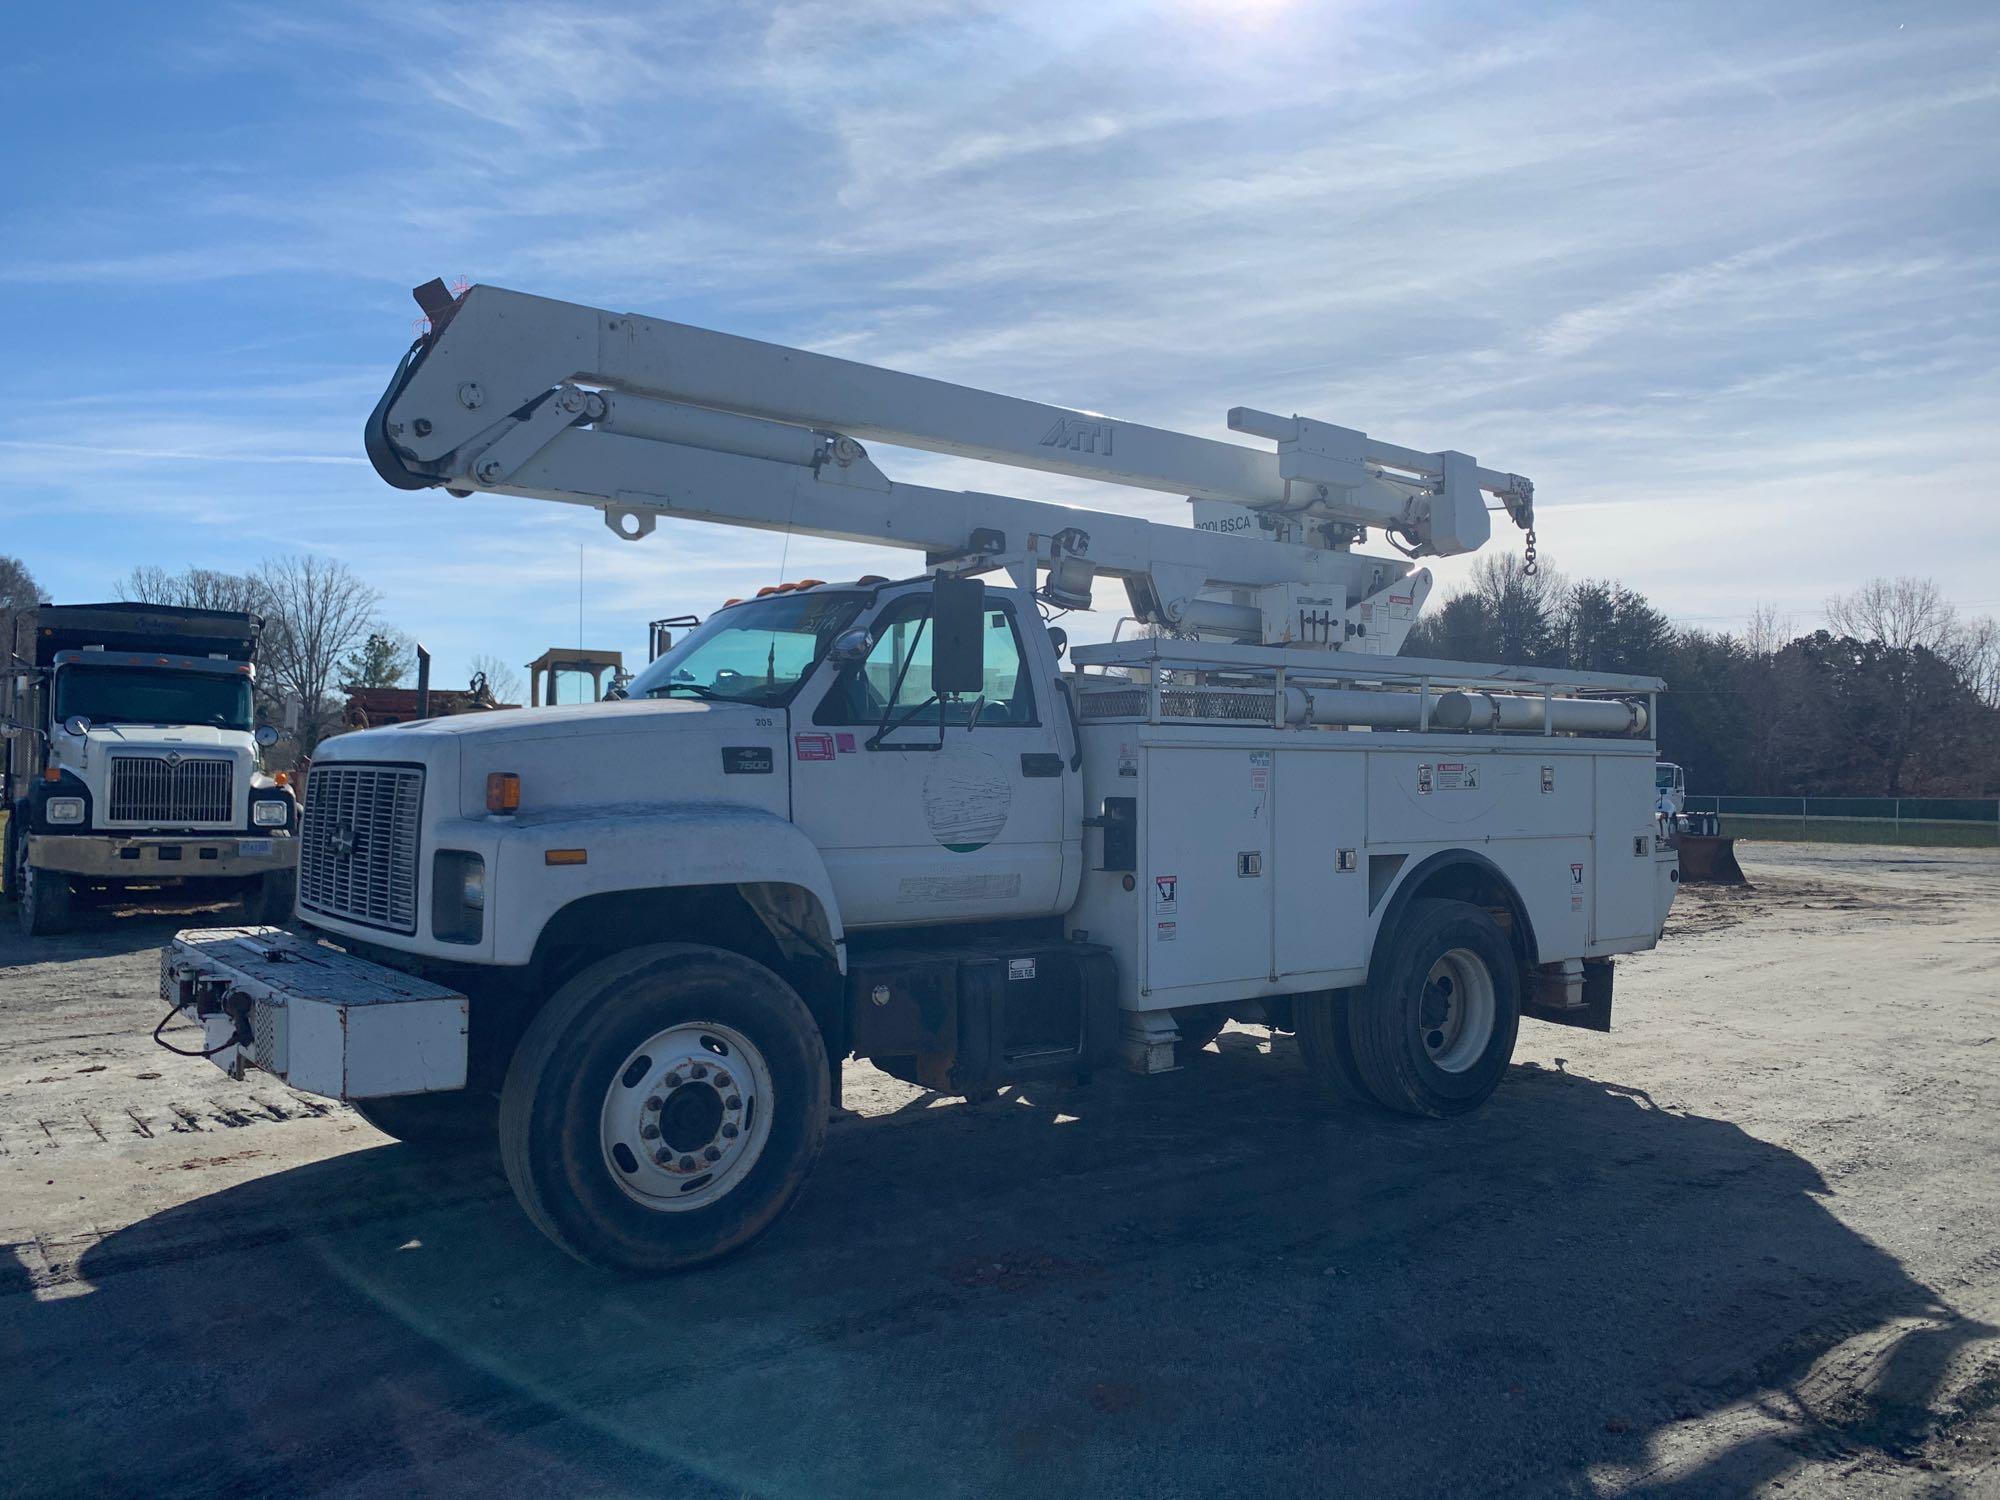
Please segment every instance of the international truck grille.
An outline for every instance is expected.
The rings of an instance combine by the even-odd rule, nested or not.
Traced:
[[[313,767],[308,775],[300,845],[299,902],[301,909],[363,925],[406,933],[415,932],[420,807],[424,774],[420,769],[330,761]]]
[[[110,822],[162,825],[227,824],[231,821],[233,762],[227,759],[142,756],[114,756],[112,760],[108,818]]]

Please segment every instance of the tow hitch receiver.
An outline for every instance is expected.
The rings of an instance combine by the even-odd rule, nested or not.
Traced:
[[[466,1078],[468,1002],[464,995],[424,979],[363,960],[276,927],[193,929],[179,933],[161,955],[161,996],[173,1011],[199,1022],[204,1031],[200,1050],[176,1047],[157,1031],[156,1039],[172,1050],[204,1056],[239,1080],[252,1067],[274,1074],[299,1091],[337,1098],[370,1098],[463,1088]]]

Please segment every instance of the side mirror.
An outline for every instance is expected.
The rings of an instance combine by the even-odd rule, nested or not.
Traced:
[[[280,738],[279,730],[269,724],[257,726],[254,737],[256,742],[259,746],[267,749],[277,744]]]
[[[836,637],[828,652],[828,660],[838,664],[846,664],[865,660],[874,645],[873,637],[866,628],[856,627],[842,632]]]
[[[982,692],[985,685],[983,653],[985,634],[985,583],[982,579],[938,576],[933,585],[932,690],[939,695]]]
[[[73,715],[64,721],[64,729],[70,735],[77,738],[83,738],[91,726],[91,721],[88,717],[81,715]]]

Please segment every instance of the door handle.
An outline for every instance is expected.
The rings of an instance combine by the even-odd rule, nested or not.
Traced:
[[[1055,753],[1025,752],[1020,756],[1022,775],[1027,778],[1053,778],[1061,776],[1064,767],[1063,756]]]

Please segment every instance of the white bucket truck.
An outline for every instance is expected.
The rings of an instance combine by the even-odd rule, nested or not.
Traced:
[[[296,927],[182,932],[162,958],[165,998],[202,1024],[216,1063],[347,1100],[387,1132],[414,1143],[494,1134],[519,1201],[551,1239],[585,1260],[644,1272],[684,1268],[740,1248],[782,1213],[816,1157],[847,1056],[947,1094],[1121,1062],[1145,1074],[1168,1069],[1233,1017],[1297,1033],[1312,1078],[1330,1092],[1419,1115],[1475,1108],[1503,1078],[1521,1017],[1608,1028],[1614,955],[1653,947],[1674,897],[1674,855],[1656,835],[1652,785],[1657,680],[1402,658],[1396,653],[1431,585],[1412,557],[1470,551],[1488,537],[1488,496],[1529,526],[1530,486],[1460,454],[1416,452],[1319,422],[1237,410],[1230,426],[1276,441],[1275,451],[1144,427],[664,322],[478,286],[454,301],[435,282],[418,293],[432,320],[370,418],[367,448],[389,483],[588,504],[634,540],[667,516],[889,544],[924,554],[913,577],[778,585],[723,607],[638,676],[624,701],[413,724],[343,736],[324,747],[307,792]],[[1171,492],[1255,518],[1232,532],[889,481],[861,438]],[[1122,580],[1144,637],[1070,649],[1047,613],[1086,606],[1104,579]],[[1404,558],[1354,552],[1370,528],[1387,532]]]

